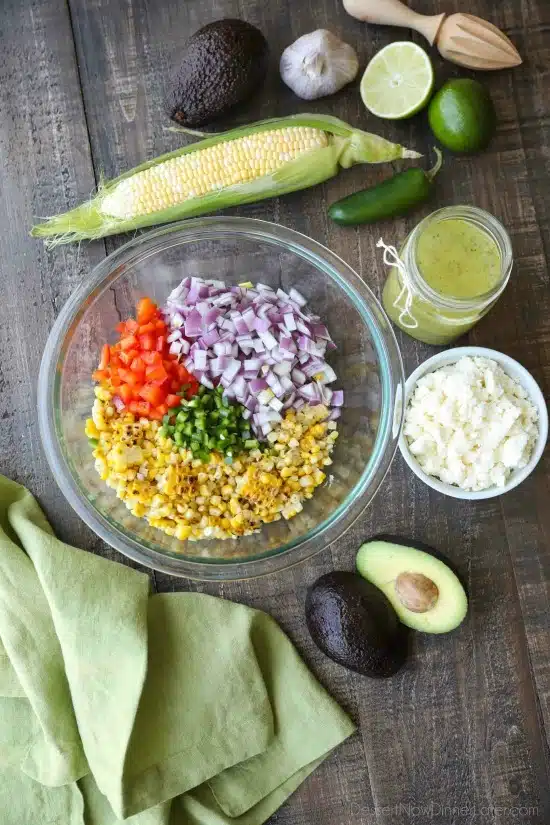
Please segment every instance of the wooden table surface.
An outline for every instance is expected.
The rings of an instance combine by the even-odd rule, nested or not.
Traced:
[[[153,586],[159,590],[193,589],[217,594],[265,609],[280,621],[316,674],[359,724],[359,732],[323,764],[271,821],[282,825],[389,825],[395,823],[547,825],[550,821],[550,643],[549,612],[550,466],[547,455],[529,480],[507,496],[473,504],[443,498],[416,481],[398,456],[379,494],[358,524],[342,539],[304,565],[262,580],[209,586],[153,574]],[[76,286],[123,238],[47,251],[27,234],[35,218],[66,210],[87,196],[103,173],[109,177],[178,145],[178,137],[166,131],[161,98],[186,37],[204,23],[223,17],[243,17],[262,28],[271,45],[273,70],[265,90],[229,124],[305,110],[327,112],[426,152],[431,144],[424,114],[396,125],[367,116],[355,84],[335,97],[304,105],[279,80],[276,67],[281,50],[298,36],[320,27],[331,28],[357,49],[363,66],[376,49],[410,32],[369,27],[347,16],[337,0],[2,0],[0,11],[0,341],[1,471],[33,489],[62,539],[123,562],[79,521],[58,490],[46,462],[37,430],[36,383],[42,350],[55,316]],[[489,151],[474,157],[447,157],[432,207],[383,227],[384,236],[397,243],[430,208],[457,203],[477,204],[498,216],[511,231],[516,265],[509,286],[495,308],[469,335],[469,342],[496,348],[522,361],[548,394],[550,387],[550,297],[547,265],[550,254],[550,3],[546,0],[472,0],[468,3],[416,0],[418,11],[464,10],[492,20],[513,39],[526,61],[518,69],[484,76],[498,111],[499,129]],[[470,614],[458,632],[440,638],[416,634],[412,659],[406,669],[388,681],[359,677],[330,662],[314,647],[305,627],[303,609],[306,588],[319,574],[334,569],[351,569],[360,541],[379,531],[410,535],[441,548],[458,566],[470,587]],[[324,242],[351,264],[378,295],[386,275],[375,246],[380,227],[343,230],[327,221],[326,203],[387,175],[387,168],[357,168],[315,189],[241,209],[239,213],[282,223]],[[398,335],[408,373],[433,351],[403,335]],[[439,81],[464,72],[433,54]]]

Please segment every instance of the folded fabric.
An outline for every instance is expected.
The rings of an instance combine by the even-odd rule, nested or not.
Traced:
[[[266,820],[338,744],[354,731],[352,723],[309,672],[286,636],[268,615],[244,606],[197,593],[150,594],[147,575],[57,541],[37,502],[26,489],[0,476],[0,823],[8,825],[112,825],[122,820],[135,825],[258,825]]]

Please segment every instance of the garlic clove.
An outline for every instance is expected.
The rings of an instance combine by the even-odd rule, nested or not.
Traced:
[[[359,68],[359,62],[355,50],[328,30],[320,29],[300,37],[283,51],[280,62],[280,73],[283,80],[297,96],[305,100],[312,100],[335,93],[355,78]]]

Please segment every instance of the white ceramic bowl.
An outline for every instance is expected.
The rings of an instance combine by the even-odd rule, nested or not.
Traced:
[[[496,361],[508,375],[519,382],[527,392],[539,415],[539,435],[528,464],[522,469],[513,471],[504,487],[493,487],[480,491],[465,491],[454,485],[448,484],[424,472],[416,459],[411,453],[403,429],[400,436],[399,448],[404,459],[413,472],[426,484],[437,491],[451,497],[466,500],[480,500],[499,496],[513,489],[525,480],[533,470],[542,456],[548,436],[548,411],[543,395],[537,383],[527,370],[512,358],[495,350],[479,347],[462,347],[438,353],[421,364],[406,381],[404,405],[405,413],[412,393],[419,379],[426,374],[453,363],[466,356],[487,358]]]

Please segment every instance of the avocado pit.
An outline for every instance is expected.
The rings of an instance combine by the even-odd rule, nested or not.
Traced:
[[[398,597],[404,607],[413,612],[418,613],[424,613],[434,608],[439,598],[439,591],[437,586],[432,580],[420,573],[412,572],[403,572],[398,575],[395,581],[395,589]]]

